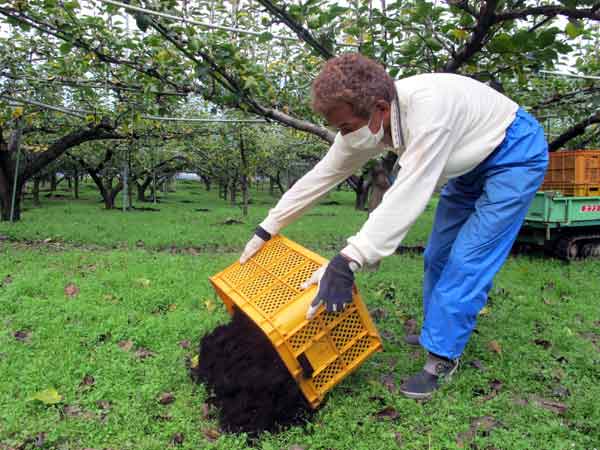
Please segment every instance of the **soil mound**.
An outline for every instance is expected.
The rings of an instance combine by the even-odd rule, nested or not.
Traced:
[[[228,432],[246,432],[254,436],[263,431],[278,431],[286,426],[303,422],[310,414],[310,409],[302,393],[268,339],[254,323],[241,312],[236,311],[230,323],[220,326],[201,340],[199,355],[199,364],[195,369],[191,369],[194,381],[205,383],[212,395],[209,401],[218,408],[221,428]]]

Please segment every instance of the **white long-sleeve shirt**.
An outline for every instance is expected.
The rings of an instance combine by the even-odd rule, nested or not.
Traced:
[[[503,141],[507,129],[514,120],[518,106],[515,102],[484,84],[470,78],[453,74],[424,74],[397,80],[396,85],[398,99],[392,107],[391,121],[394,150],[398,153],[401,168],[393,184],[385,194],[381,203],[371,214],[358,233],[348,239],[348,246],[341,251],[361,264],[371,264],[394,252],[416,219],[424,210],[436,187],[475,168]],[[349,147],[339,132],[325,157],[300,179],[283,196],[260,225],[273,235],[300,216],[322,196],[353,173],[369,160],[387,149],[383,143],[370,150],[359,150]]]

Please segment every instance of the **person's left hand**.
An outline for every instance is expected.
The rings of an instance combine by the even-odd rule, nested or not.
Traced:
[[[352,302],[352,291],[354,280],[354,271],[358,269],[358,263],[348,259],[341,254],[338,254],[326,265],[314,272],[310,279],[301,285],[301,289],[305,289],[314,284],[318,284],[318,291],[307,312],[307,319],[312,319],[321,304],[325,303],[328,312],[342,312],[348,304]]]

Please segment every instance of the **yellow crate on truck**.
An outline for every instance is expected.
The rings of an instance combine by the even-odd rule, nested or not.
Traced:
[[[323,401],[325,394],[363,363],[371,354],[382,349],[381,338],[358,291],[354,288],[352,303],[342,313],[327,313],[322,306],[313,320],[306,320],[306,313],[317,292],[316,285],[301,291],[300,286],[310,275],[328,260],[282,236],[276,236],[267,242],[261,250],[242,266],[238,261],[209,279],[231,315],[236,308],[247,314],[269,339],[311,406],[315,408]]]

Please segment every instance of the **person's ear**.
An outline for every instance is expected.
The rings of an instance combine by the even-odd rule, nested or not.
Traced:
[[[375,108],[379,111],[385,114],[386,113],[390,111],[391,107],[390,108],[390,103],[385,100],[381,99],[375,102]]]

